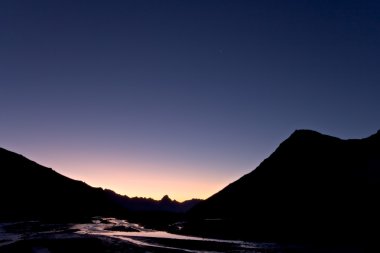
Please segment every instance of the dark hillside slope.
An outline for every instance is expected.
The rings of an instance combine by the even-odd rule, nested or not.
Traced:
[[[49,168],[40,165],[18,154],[0,148],[0,194],[1,198],[0,218],[6,219],[13,218],[17,219],[22,218],[66,218],[81,217],[99,214],[110,214],[118,212],[122,210],[117,204],[112,202],[108,197],[108,193],[101,189],[92,187],[80,181],[73,180],[62,175]]]
[[[149,217],[149,219],[161,219],[162,213],[168,213],[166,217],[173,213],[184,213],[196,204],[201,200],[190,200],[181,203],[166,197],[159,201],[143,198],[130,198],[127,196],[122,196],[110,190],[91,187],[83,182],[71,179],[60,174],[49,168],[40,165],[20,155],[1,148],[0,149],[0,220],[19,219],[80,219],[96,215],[133,217]],[[159,217],[152,213],[160,213]]]
[[[209,235],[246,238],[253,239],[295,241],[332,241],[367,240],[368,231],[366,227],[372,223],[375,216],[374,201],[379,198],[380,150],[380,131],[368,138],[357,140],[344,140],[307,130],[298,130],[282,143],[272,155],[261,163],[255,170],[239,179],[211,197],[193,208],[189,213],[192,220],[185,230],[191,233],[201,233]]]

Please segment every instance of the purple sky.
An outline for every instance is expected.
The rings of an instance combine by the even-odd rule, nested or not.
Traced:
[[[306,128],[343,138],[364,138],[380,129],[380,2],[375,0],[313,1],[270,1],[209,0],[157,1],[152,0],[118,1],[58,0],[34,1],[2,0],[0,4],[0,146],[22,154],[65,175],[130,196],[149,196],[160,199],[165,193],[180,200],[196,197],[205,198],[253,169],[296,129]]]

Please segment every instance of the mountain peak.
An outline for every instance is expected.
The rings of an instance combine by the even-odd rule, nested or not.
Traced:
[[[314,133],[320,134],[320,133],[314,130],[308,129],[296,129],[293,133],[293,134],[297,134],[302,133],[300,134],[305,133],[303,134],[308,133],[312,133],[316,134]]]
[[[296,137],[300,136],[304,137],[309,136],[321,136],[322,134],[316,131],[307,129],[298,129],[296,130],[292,133],[290,137]]]
[[[171,202],[172,201],[170,197],[168,195],[164,195],[161,200],[162,202],[166,201],[164,202]]]

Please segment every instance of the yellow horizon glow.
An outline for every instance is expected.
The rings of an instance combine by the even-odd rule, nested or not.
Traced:
[[[241,177],[245,173],[241,171],[235,170],[233,174],[225,169],[215,168],[216,164],[207,164],[191,161],[177,161],[174,159],[170,161],[155,159],[135,159],[128,157],[122,157],[117,155],[101,156],[95,156],[90,153],[66,152],[64,157],[61,152],[53,152],[48,155],[45,153],[34,155],[30,155],[25,151],[27,157],[44,166],[49,167],[61,174],[72,179],[82,181],[91,186],[111,190],[121,195],[125,195],[129,197],[141,197],[159,200],[166,194],[172,199],[180,202],[192,199],[206,199],[221,190],[229,184]]]
[[[80,170],[71,169],[70,171],[60,170],[56,171],[70,178],[82,181],[94,187],[100,187],[104,189],[109,189],[121,195],[125,195],[129,197],[138,197],[151,198],[159,201],[164,195],[168,195],[172,199],[181,202],[191,199],[206,199],[216,193],[236,179],[220,176],[216,177],[201,175],[198,170],[196,174],[192,169],[181,170],[176,173],[169,169],[165,170],[157,170],[155,171],[151,168],[147,168],[123,169],[118,168],[106,169],[99,167],[96,168],[92,167],[87,169],[83,164]]]
[[[169,179],[164,177],[160,178],[156,177],[152,178],[142,178],[136,176],[130,179],[121,175],[111,175],[107,176],[103,175],[99,178],[91,175],[81,176],[65,175],[73,179],[82,181],[91,186],[111,190],[121,195],[125,195],[129,197],[138,197],[151,198],[159,201],[164,195],[168,195],[172,199],[181,202],[192,199],[206,199],[219,191],[231,182],[222,183],[218,182],[212,182],[194,178],[192,181],[185,177],[181,178]]]

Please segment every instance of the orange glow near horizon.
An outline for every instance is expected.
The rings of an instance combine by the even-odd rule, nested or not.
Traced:
[[[83,181],[92,186],[106,188],[115,191],[116,193],[130,197],[141,197],[152,198],[157,200],[161,199],[164,195],[169,195],[170,198],[181,202],[192,198],[205,199],[217,192],[231,182],[227,179],[221,181],[219,180],[215,180],[213,181],[208,178],[203,178],[195,176],[190,177],[187,175],[176,175],[171,177],[166,173],[154,173],[150,175],[147,175],[143,172],[120,172],[107,173],[99,172],[95,174],[86,174],[66,173],[65,175],[74,179]]]
[[[180,202],[194,198],[201,199],[206,199],[219,191],[248,172],[250,172],[236,169],[232,170],[227,168],[237,168],[234,164],[223,164],[211,163],[207,161],[184,161],[171,157],[162,157],[146,155],[142,157],[109,152],[105,155],[104,153],[98,154],[85,149],[62,150],[58,149],[52,150],[47,153],[39,150],[34,149],[27,151],[22,151],[23,155],[41,165],[48,167],[65,176],[75,180],[80,180],[93,187],[100,187],[104,189],[109,189],[119,194],[131,197],[143,197],[159,200],[165,195]]]
[[[82,181],[94,187],[100,187],[112,190],[116,193],[130,197],[141,197],[152,198],[158,200],[167,194],[170,198],[181,202],[187,200],[195,198],[200,199],[206,199],[220,190],[236,179],[220,173],[216,176],[210,173],[206,170],[198,169],[176,165],[165,165],[133,163],[126,165],[121,162],[98,162],[95,166],[82,161],[80,162],[71,160],[71,164],[66,163],[60,164],[52,164],[50,160],[49,166],[59,173],[73,179]]]

